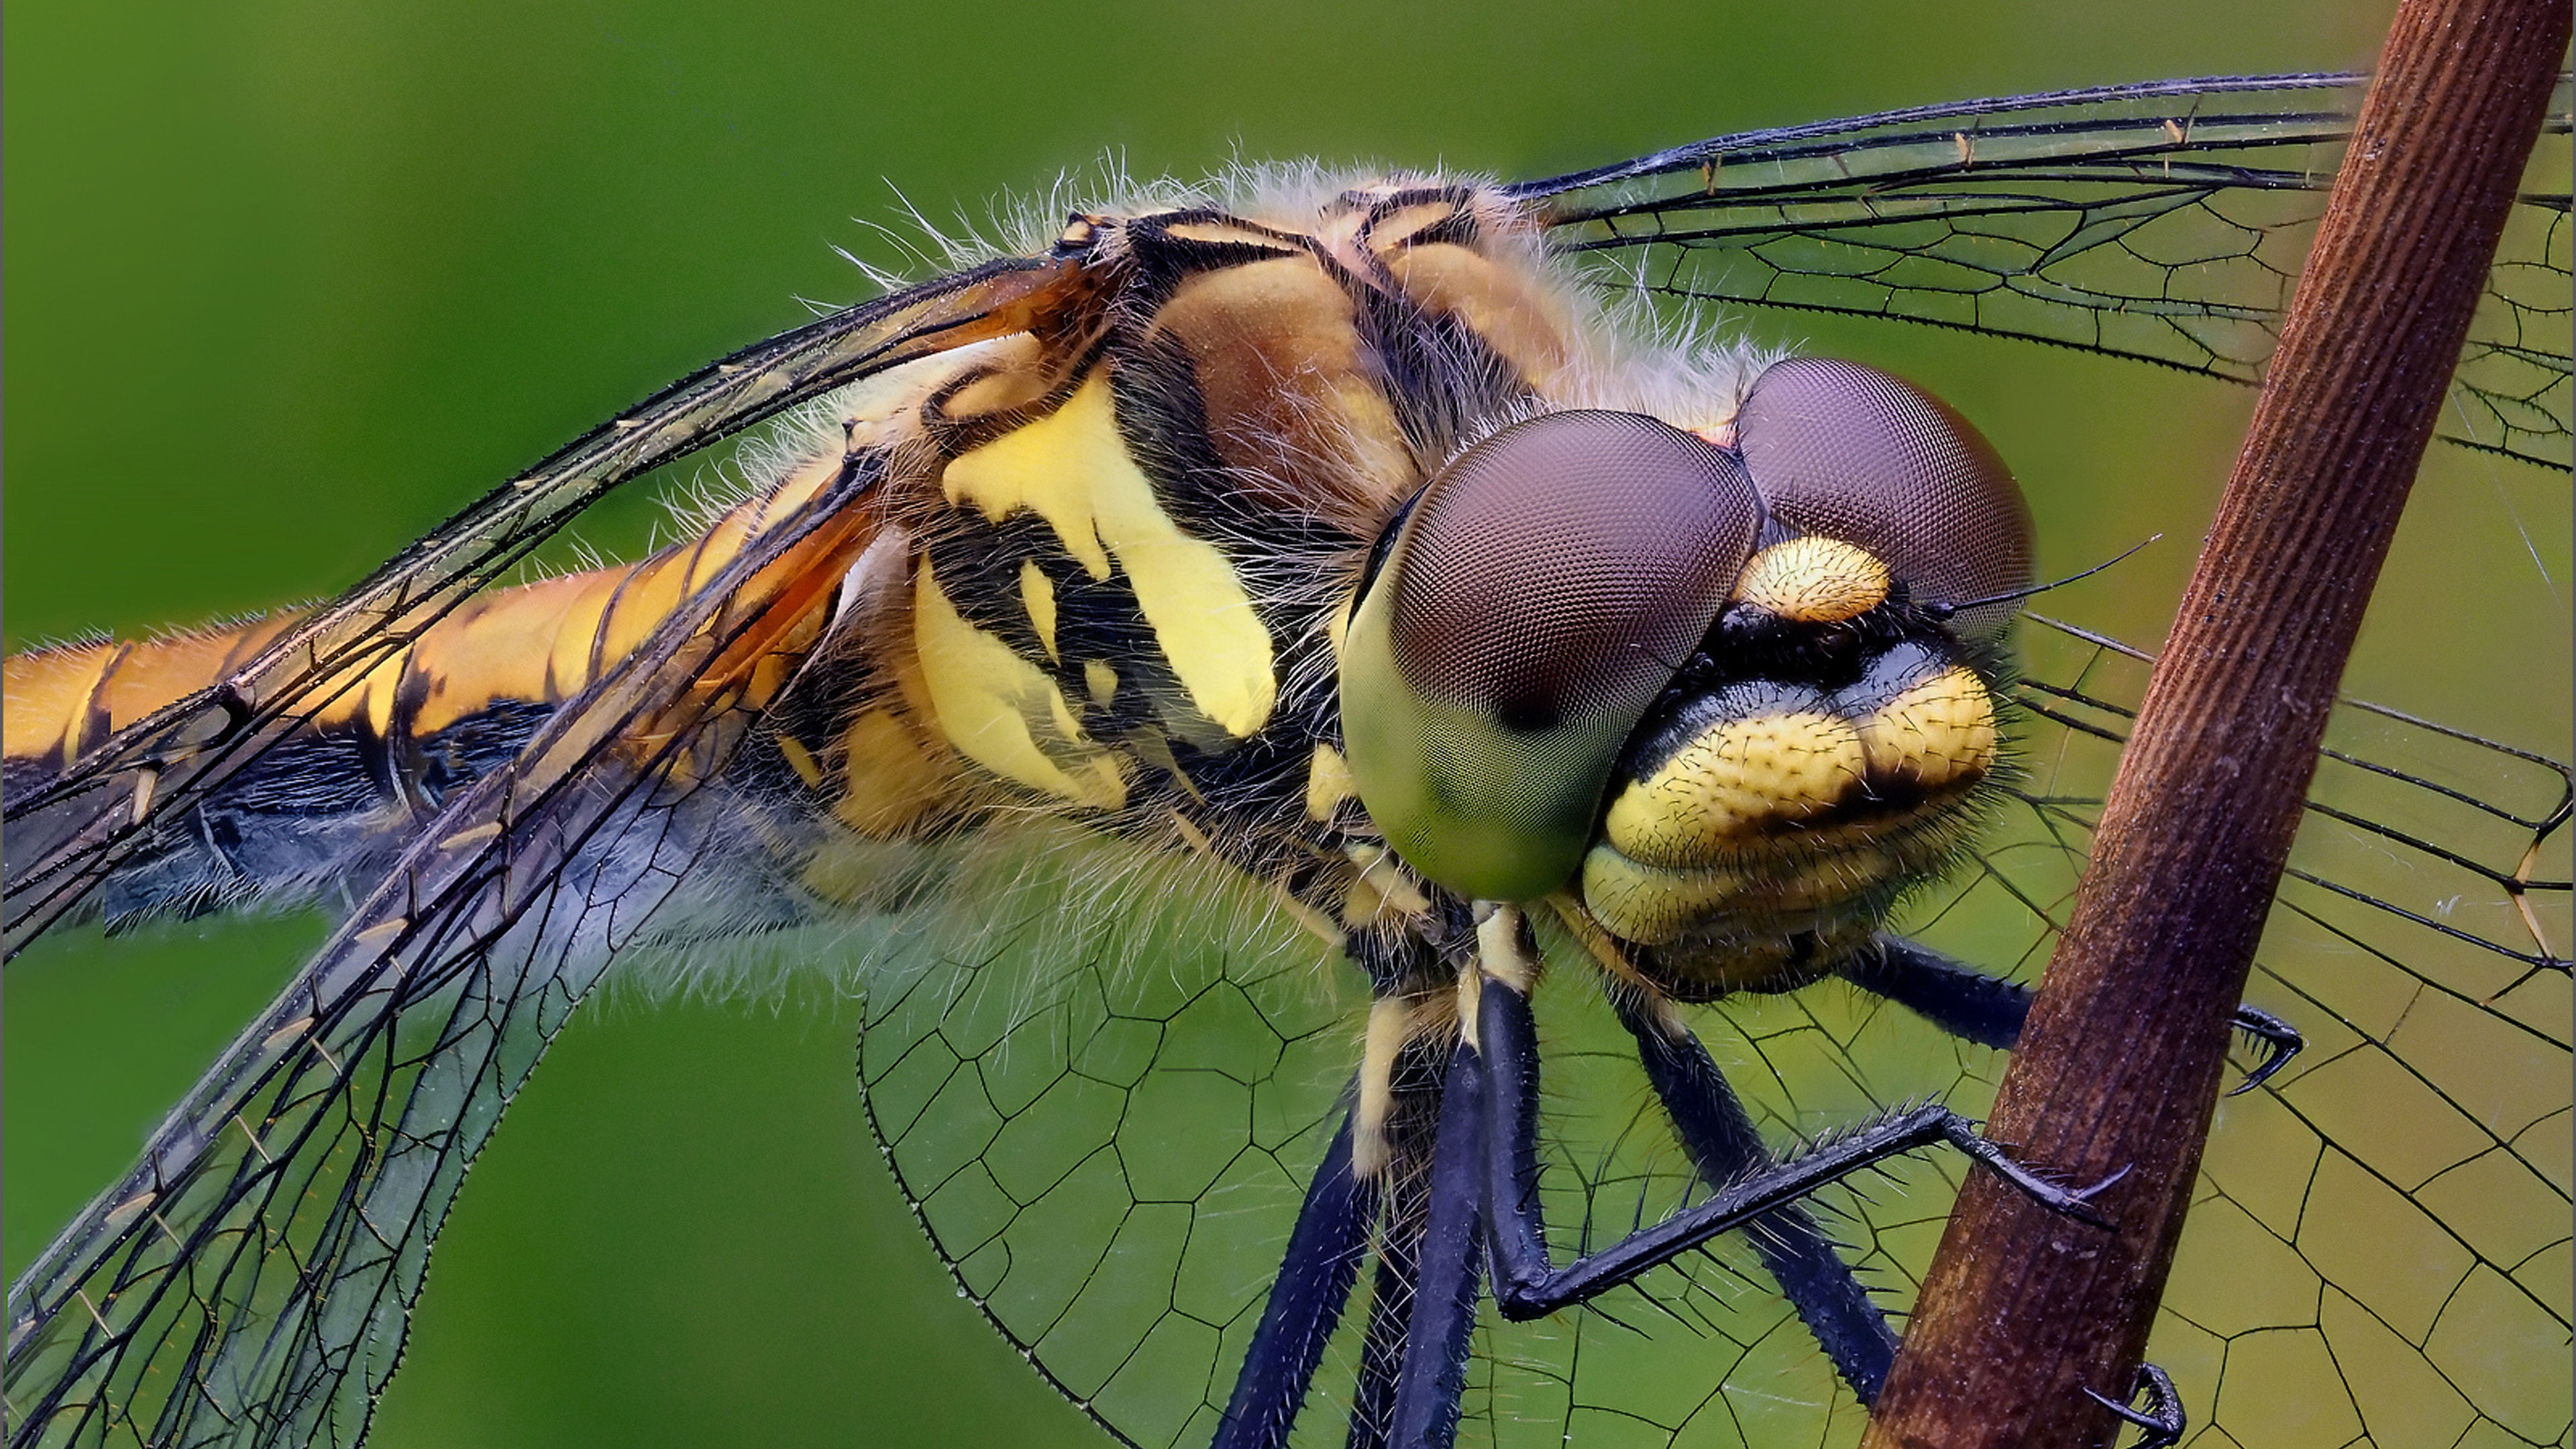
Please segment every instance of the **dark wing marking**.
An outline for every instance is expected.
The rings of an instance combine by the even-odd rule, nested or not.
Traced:
[[[745,660],[794,620],[823,607],[874,524],[860,498],[876,471],[859,465],[758,539],[659,626],[644,646],[551,718],[514,762],[479,780],[412,841],[393,871],[152,1137],[142,1164],[90,1205],[12,1289],[7,1374],[11,1444],[357,1444],[397,1358],[432,1240],[476,1151],[584,993],[706,859],[746,853],[710,780],[759,716],[743,681]]]
[[[1612,166],[1508,188],[1538,206],[1564,249],[1618,263],[1630,289],[1682,299],[1892,318],[2067,345],[2240,382],[2259,378],[2332,178],[2363,76],[2319,74],[2175,81],[1922,107],[1868,117],[1725,136]],[[2461,363],[2443,436],[2469,447],[2565,469],[2570,460],[2569,90],[2563,78]]]
[[[13,956],[150,840],[149,824],[196,802],[299,727],[303,718],[360,684],[366,674],[478,590],[498,580],[584,508],[615,486],[836,387],[960,345],[1028,329],[1080,285],[1077,260],[1003,259],[846,310],[756,345],[686,377],[497,489],[388,561],[350,591],[292,627],[231,677],[138,721],[86,751],[54,778],[6,804],[5,823],[42,848],[10,853],[7,864],[5,949]]]

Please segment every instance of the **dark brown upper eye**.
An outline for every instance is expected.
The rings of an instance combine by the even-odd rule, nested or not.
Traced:
[[[1737,417],[1737,446],[1774,519],[1791,530],[1845,540],[1875,553],[1920,602],[1953,604],[2010,592],[2031,582],[2032,550],[2029,511],[2007,467],[1975,428],[1934,397],[1890,374],[1837,359],[1803,358],[1777,363],[1758,377]],[[1961,613],[1953,625],[1963,636],[1993,639],[2009,625],[2014,606],[1994,605]]]
[[[1516,901],[1549,891],[1573,869],[1590,835],[1598,799],[1624,740],[1713,621],[1749,557],[1762,511],[1739,459],[1695,436],[1643,415],[1574,410],[1509,426],[1461,454],[1427,486],[1353,613],[1342,661],[1344,737],[1354,778],[1375,822],[1419,870],[1469,896]]]
[[[1461,455],[1425,492],[1402,542],[1388,601],[1394,654],[1408,684],[1435,699],[1489,712],[1500,722],[1525,730],[1644,707],[1691,650],[1725,599],[1750,550],[1760,511],[1737,460],[1695,436],[1638,414],[1573,410],[1505,428]]]

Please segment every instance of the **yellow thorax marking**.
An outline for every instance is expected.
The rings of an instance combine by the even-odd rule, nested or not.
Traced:
[[[1368,1017],[1359,1085],[1351,1169],[1361,1181],[1375,1181],[1389,1166],[1390,1149],[1386,1134],[1393,1107],[1393,1071],[1411,1027],[1411,1013],[1405,999],[1389,996],[1373,1000]]]
[[[777,737],[777,746],[782,756],[807,788],[816,788],[823,784],[825,778],[819,763],[808,748],[795,738],[782,734]]]
[[[925,560],[917,570],[915,589],[915,640],[922,678],[943,732],[960,752],[1009,780],[1083,804],[1114,809],[1125,803],[1126,785],[1114,757],[1085,734],[1056,684],[1039,667],[1012,651],[1005,641],[961,618]]]
[[[861,834],[881,838],[896,836],[910,827],[939,800],[946,783],[943,765],[926,753],[912,732],[891,709],[880,707],[861,712],[843,733],[840,743],[843,758],[841,792],[831,811],[838,821]]]
[[[961,455],[946,466],[943,487],[951,504],[973,504],[994,523],[1023,507],[1037,513],[1054,530],[1066,551],[1098,581],[1110,577],[1113,559],[1129,580],[1146,620],[1196,710],[1237,738],[1251,737],[1267,722],[1276,701],[1270,636],[1221,550],[1184,532],[1165,512],[1117,432],[1106,369],[1097,370],[1058,411]]]
[[[1056,641],[1057,607],[1052,583],[1033,559],[1022,559],[1019,575],[1019,585],[1024,609],[1041,643],[1051,659],[1061,660]]]
[[[1313,747],[1305,799],[1305,810],[1309,819],[1320,822],[1331,820],[1342,801],[1357,795],[1345,758],[1329,744],[1319,742]]]

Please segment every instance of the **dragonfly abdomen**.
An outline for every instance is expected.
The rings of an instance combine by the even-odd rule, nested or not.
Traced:
[[[733,558],[805,480],[790,478],[776,491],[727,511],[706,532],[634,564],[564,575],[471,598],[348,688],[321,700],[284,739],[174,817],[154,823],[151,840],[102,882],[95,906],[113,930],[152,915],[195,916],[254,898],[287,903],[362,890],[469,785],[516,759],[549,717],[636,649],[673,610]],[[255,622],[144,641],[109,640],[35,651],[6,660],[5,789],[14,800],[52,780],[84,750],[168,704],[223,682],[298,617],[281,613]],[[826,608],[808,606],[776,633],[763,657],[740,671],[753,692],[776,692],[821,627]],[[43,812],[36,813],[29,834],[42,834]]]

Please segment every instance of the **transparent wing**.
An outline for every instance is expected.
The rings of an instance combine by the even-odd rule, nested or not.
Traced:
[[[1093,840],[1022,838],[963,875],[972,914],[926,925],[927,939],[871,974],[859,1063],[871,1123],[922,1223],[962,1290],[1062,1393],[1128,1443],[1206,1444],[1229,1391],[1312,1170],[1339,1121],[1338,1098],[1353,1069],[1368,993],[1335,952],[1276,916],[1265,893],[1192,857],[1142,856]]]
[[[2154,1353],[2184,1387],[2203,1443],[2487,1443],[2561,1444],[2567,1431],[2569,769],[2567,765],[2358,705],[2342,709],[2249,1000],[2294,1020],[2312,1045],[2286,1074],[2225,1106]],[[1168,863],[1140,879],[1050,846],[1044,871],[1001,872],[963,897],[1003,901],[872,980],[860,1067],[874,1127],[933,1241],[967,1295],[1072,1399],[1124,1441],[1157,1447],[1208,1440],[1359,1053],[1365,991],[1266,912],[1259,895]],[[1865,1417],[1741,1238],[1730,1237],[1586,1308],[1527,1324],[1481,1324],[1462,1439],[1502,1444],[1851,1444]],[[1957,957],[2034,981],[2063,918],[2147,667],[2143,656],[2082,632],[2033,624],[2023,782],[1979,861],[1912,905],[1907,928]],[[1734,997],[1695,1012],[1695,1026],[1776,1147],[1832,1133],[1896,1103],[1933,1095],[1982,1113],[2004,1061],[1852,988],[1828,983],[1780,997]],[[1702,1194],[1576,944],[1556,937],[1542,993],[1546,1213],[1560,1258],[1653,1221]],[[1928,1154],[1828,1194],[1816,1207],[1864,1281],[1899,1315],[1911,1302],[1956,1194],[1956,1162]],[[1339,1442],[1359,1352],[1366,1277],[1298,1428],[1298,1442]],[[1152,905],[1114,926],[1080,904],[1104,893]]]
[[[2223,1101],[2150,1353],[2173,1372],[2207,1441],[2564,1444],[2569,1433],[2570,1043],[2569,765],[2368,705],[2347,704],[2333,717],[2311,800],[2247,994],[2306,1033],[2309,1050],[2262,1090]],[[2124,734],[2147,670],[2143,657],[2070,630],[2058,642],[2076,688],[2029,699],[2100,748]],[[2092,815],[2082,804],[2059,815],[2081,840]],[[2082,773],[2107,782],[2108,759]]]
[[[2197,1444],[2562,1444],[2569,1430],[2566,1262],[2571,1222],[2565,1126],[2570,1115],[2568,765],[2363,705],[2341,708],[2247,999],[2305,1031],[2310,1048],[2266,1087],[2224,1102],[2150,1355],[2181,1385]],[[1865,1418],[1739,1239],[1665,1271],[1593,1311],[1530,1326],[1484,1325],[1482,1374],[1496,1442],[1850,1444]],[[2071,902],[2101,801],[2149,670],[2142,653],[2037,620],[2026,632],[2024,781],[1974,867],[1913,904],[1907,929],[1954,956],[2034,982]],[[1828,1135],[1892,1104],[1935,1093],[1972,1116],[1984,1112],[2004,1062],[1858,992],[1829,986],[1771,998],[1732,998],[1697,1013],[1701,1036],[1777,1144]],[[1550,1204],[1566,1249],[1659,1217],[1697,1194],[1604,1010],[1578,989],[1557,994],[1548,1068],[1560,1102]],[[1817,1208],[1865,1282],[1898,1314],[1910,1306],[1946,1222],[1960,1169],[1929,1155],[1827,1195]]]
[[[66,765],[61,774],[7,803],[6,946],[11,955],[84,899],[121,863],[149,843],[152,824],[194,803],[297,730],[309,714],[342,695],[471,595],[505,576],[536,547],[609,489],[835,387],[949,348],[1023,330],[1073,288],[1074,265],[1042,259],[1004,259],[848,309],[767,341],[692,374],[502,486],[405,550],[340,598],[296,622],[232,676],[122,729]]]
[[[2241,382],[2259,378],[2336,167],[2363,78],[2345,74],[2173,81],[1924,107],[1851,120],[1724,136],[1618,165],[1513,187],[1540,207],[1566,250],[1603,260],[1608,284],[1681,300],[1885,317],[2048,342]],[[2463,355],[2443,436],[2474,448],[2563,468],[2570,462],[2570,98],[2563,79]]]
[[[850,476],[783,519],[660,625],[642,649],[554,715],[514,762],[481,779],[437,817],[269,1011],[253,1024],[152,1138],[142,1164],[94,1203],[12,1288],[7,1384],[11,1444],[357,1444],[398,1354],[432,1240],[473,1157],[567,1016],[610,962],[674,896],[703,888],[706,863],[752,851],[714,779],[759,714],[752,666],[789,663],[777,646],[794,622],[824,609],[871,526],[851,503],[869,479]]]
[[[2184,1388],[2194,1444],[2563,1444],[2569,1431],[2567,1262],[2570,1244],[2569,766],[2359,703],[2341,707],[2247,1000],[2294,1022],[2310,1046],[2280,1078],[2223,1104],[2151,1354]],[[1852,1444],[1866,1420],[1741,1239],[1728,1239],[1583,1313],[1480,1329],[1479,1385],[1497,1444]],[[2100,804],[2149,672],[2144,654],[2037,619],[2025,631],[2023,781],[1973,867],[1912,903],[1901,926],[1951,955],[2034,983],[2072,900]],[[1936,1094],[1972,1116],[1985,1111],[2005,1058],[1946,1038],[1903,1010],[1831,983],[1781,997],[1729,999],[1695,1013],[1699,1033],[1777,1146],[1827,1136],[1894,1104]],[[1546,1203],[1563,1253],[1652,1221],[1702,1193],[1662,1124],[1615,1022],[1583,982],[1559,982],[1542,1018],[1555,1138]],[[1815,1207],[1857,1271],[1902,1322],[1945,1226],[1960,1168],[1929,1154],[1827,1194]]]

